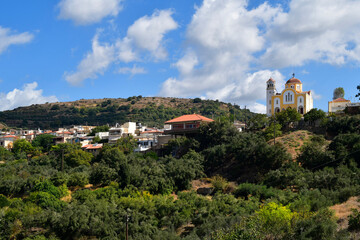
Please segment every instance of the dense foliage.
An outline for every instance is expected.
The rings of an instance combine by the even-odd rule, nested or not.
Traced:
[[[65,144],[53,145],[41,138],[31,144],[19,139],[11,152],[0,147],[0,239],[125,239],[125,227],[127,216],[129,217],[129,239],[209,239],[226,240],[245,239],[249,240],[284,239],[348,239],[360,229],[360,213],[354,210],[349,217],[349,228],[340,230],[333,212],[328,207],[345,201],[352,196],[360,196],[360,138],[356,116],[344,118],[336,117],[323,123],[323,127],[330,131],[333,138],[327,139],[321,135],[314,135],[301,147],[297,156],[293,158],[281,144],[272,145],[265,140],[268,133],[261,124],[250,132],[239,132],[226,117],[201,126],[199,134],[173,139],[159,155],[154,152],[143,154],[132,153],[136,142],[133,138],[124,138],[113,145],[105,145],[99,154],[95,156],[82,150],[79,145]],[[207,184],[208,193],[201,193],[200,188],[195,192],[198,181]],[[342,125],[340,119],[345,119],[353,124],[349,126]],[[342,127],[334,128],[334,124]],[[288,119],[283,124],[288,125]]]

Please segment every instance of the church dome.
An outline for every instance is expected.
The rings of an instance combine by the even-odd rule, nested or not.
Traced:
[[[291,83],[295,84],[293,83],[301,84],[301,81],[298,79],[294,77],[293,77],[287,81],[286,84],[293,84]]]

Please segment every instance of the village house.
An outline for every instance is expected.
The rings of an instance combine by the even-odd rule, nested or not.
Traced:
[[[347,100],[343,98],[338,98],[328,102],[328,112],[330,113],[343,112],[345,109],[351,102],[350,100]]]
[[[94,144],[89,144],[82,146],[82,149],[87,152],[89,152],[96,156],[97,155],[99,154],[103,146],[103,144],[96,143]]]
[[[184,115],[165,122],[165,124],[169,124],[171,126],[169,130],[167,130],[163,131],[167,134],[170,134],[175,136],[178,135],[184,135],[197,133],[201,124],[211,122],[215,121],[211,119],[200,115],[198,114],[190,114],[188,115]]]
[[[19,137],[14,135],[6,135],[4,136],[0,136],[0,146],[5,148],[9,150],[12,149],[14,141],[15,141],[20,138]]]

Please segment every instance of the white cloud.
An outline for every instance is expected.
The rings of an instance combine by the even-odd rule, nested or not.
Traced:
[[[177,24],[171,17],[173,11],[167,10],[160,11],[156,11],[150,16],[143,17],[134,22],[128,29],[127,36],[121,39],[117,39],[112,43],[105,43],[101,44],[98,39],[100,30],[92,40],[92,49],[80,63],[77,68],[77,72],[69,73],[65,72],[64,76],[66,80],[73,85],[80,85],[86,79],[93,78],[91,79],[97,78],[98,74],[103,74],[112,63],[119,61],[129,63],[129,62],[140,61],[142,57],[141,52],[144,51],[150,52],[154,59],[157,60],[163,59],[168,55],[163,45],[163,38],[166,33],[177,28]],[[141,68],[134,68],[129,70],[132,74],[146,73],[145,71],[141,72]]]
[[[104,72],[115,59],[114,50],[114,46],[106,44],[105,45],[101,45],[98,40],[98,32],[92,40],[92,52],[89,52],[83,60],[79,64],[75,73],[69,73],[65,72],[64,76],[65,76],[66,81],[75,86],[81,85],[84,80],[90,78],[94,79],[97,78],[98,74],[103,74]]]
[[[18,34],[12,31],[8,28],[4,28],[0,26],[0,54],[6,50],[10,45],[23,44],[30,42],[31,42],[34,37],[34,35],[30,33],[27,32],[21,33]]]
[[[266,35],[269,43],[264,55],[261,58],[261,62],[266,66],[280,68],[290,66],[300,66],[310,61],[318,61],[336,65],[341,65],[351,61],[360,61],[360,2],[352,0],[292,0],[289,5],[289,12],[283,12],[276,17],[271,25],[269,30]]]
[[[171,16],[174,13],[170,10],[162,10],[160,11],[156,11],[150,16],[145,16],[137,20],[129,27],[127,32],[127,36],[138,48],[143,49],[149,51],[158,59],[162,59],[166,58],[167,54],[166,50],[162,47],[162,41],[166,33],[177,28],[178,24],[175,22]]]
[[[311,90],[313,97],[313,99],[317,100],[322,98],[322,95],[318,94],[313,90]]]
[[[248,106],[246,107],[252,112],[265,114],[266,112],[266,106],[262,104],[258,103],[255,102]]]
[[[183,57],[173,64],[179,71],[179,75],[170,77],[164,82],[160,91],[160,95],[185,97],[196,96],[233,102],[243,105],[249,105],[254,102],[265,98],[265,83],[268,78],[272,77],[277,80],[278,92],[283,88],[283,77],[277,69],[293,66],[302,66],[310,61],[314,61],[337,65],[341,65],[350,62],[360,63],[360,2],[352,0],[290,0],[287,6],[278,5],[272,6],[266,2],[252,9],[248,9],[248,0],[203,0],[202,6],[197,7],[191,21],[187,28],[185,44],[186,48]],[[262,105],[253,106],[259,110]],[[320,97],[315,94],[315,99]]]
[[[61,19],[70,19],[74,21],[78,25],[86,25],[95,23],[100,21],[104,18],[108,16],[117,16],[122,9],[121,4],[122,0],[62,0],[58,5],[60,10],[59,17]]]
[[[226,0],[222,1],[208,0],[204,0],[203,4],[197,8],[192,20],[187,29],[186,40],[188,47],[186,52],[183,57],[174,64],[179,71],[179,78],[170,78],[163,83],[160,95],[167,96],[178,96],[182,97],[197,96],[206,96],[206,98],[216,99],[243,104],[250,103],[265,97],[265,82],[270,77],[282,79],[281,74],[277,71],[263,70],[253,71],[250,65],[255,59],[254,54],[260,51],[264,48],[266,42],[260,27],[265,28],[267,22],[271,22],[281,11],[278,7],[272,7],[265,3],[256,8],[251,10],[247,10],[247,1],[243,0]],[[248,72],[255,72],[251,74]]]
[[[138,74],[144,74],[148,72],[143,68],[142,67],[138,67],[135,65],[134,64],[132,68],[126,67],[120,68],[118,69],[118,73],[125,74],[131,74],[132,76]]]
[[[0,111],[9,110],[13,109],[20,106],[28,106],[32,104],[41,104],[47,102],[56,102],[59,100],[54,96],[49,96],[47,97],[42,95],[43,90],[39,89],[36,89],[38,85],[36,81],[32,83],[26,84],[24,85],[22,90],[16,89],[16,88],[13,90],[7,93],[0,93]]]

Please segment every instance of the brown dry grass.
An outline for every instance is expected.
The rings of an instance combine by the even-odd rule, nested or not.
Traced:
[[[345,203],[335,205],[329,208],[332,210],[334,210],[335,214],[335,215],[338,219],[339,229],[346,229],[348,226],[348,216],[352,214],[352,213],[351,209],[355,209],[360,210],[360,206],[359,197],[351,197]]]
[[[191,188],[192,190],[197,191],[197,189],[202,188],[208,188],[212,187],[211,181],[212,180],[204,178],[206,179],[202,179],[194,180],[191,182],[192,187]]]
[[[293,159],[296,159],[300,150],[300,149],[309,138],[314,135],[314,134],[306,130],[300,130],[292,132],[291,132],[280,137],[278,137],[274,140],[278,143],[281,143],[291,155]],[[267,143],[272,144],[273,144],[273,140],[271,140]]]

